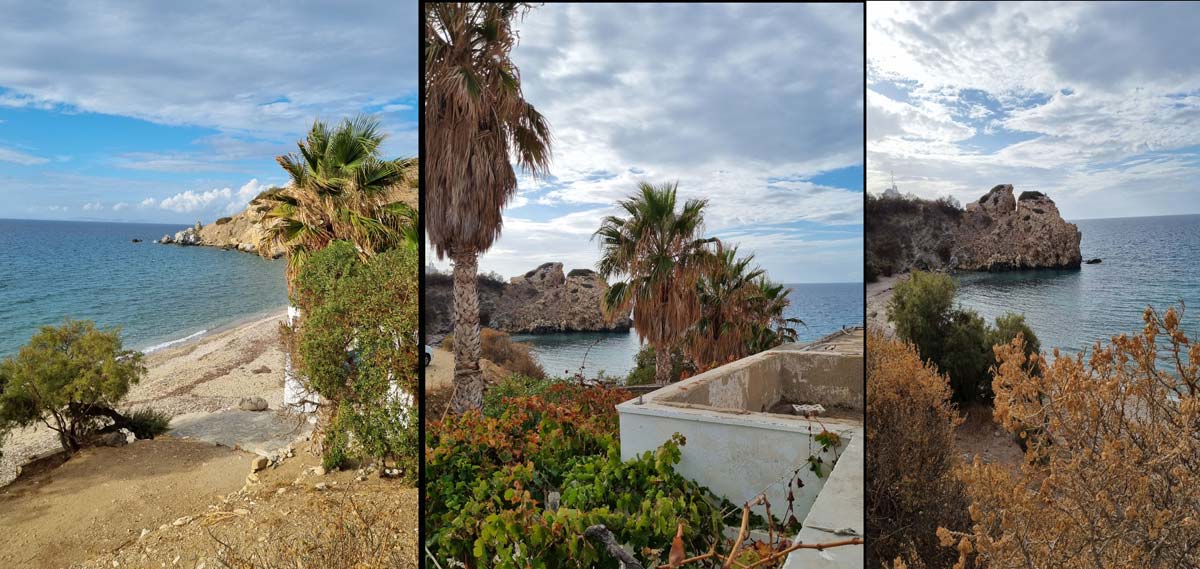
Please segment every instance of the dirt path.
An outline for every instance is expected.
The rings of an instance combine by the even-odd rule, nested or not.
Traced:
[[[89,448],[82,450],[62,465],[22,478],[0,491],[0,567],[57,568],[81,562],[98,553],[113,550],[138,537],[143,529],[153,529],[186,515],[203,510],[218,495],[239,490],[250,467],[251,454],[203,443],[161,437],[154,440],[137,441],[122,448]]]
[[[1024,458],[1024,452],[1010,433],[993,421],[991,406],[974,404],[964,408],[961,413],[965,420],[955,431],[956,444],[964,462],[969,463],[978,455],[984,463],[996,463],[1006,465],[1016,472]]]
[[[448,389],[453,386],[454,360],[453,353],[440,348],[434,348],[434,353],[431,364],[425,368],[425,389],[427,392]]]

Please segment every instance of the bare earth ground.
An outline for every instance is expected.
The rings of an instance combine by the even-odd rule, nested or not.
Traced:
[[[990,406],[980,405],[971,405],[960,410],[965,420],[956,430],[956,441],[964,462],[972,462],[977,455],[986,463],[999,463],[1008,465],[1016,470],[1025,455],[1011,435],[992,420],[992,410]],[[895,286],[908,277],[907,273],[880,278],[877,282],[866,284],[866,305],[868,326],[883,329],[889,333],[894,332],[894,328],[887,319],[886,308]]]
[[[0,567],[272,567],[287,559],[287,566],[337,566],[327,559],[348,559],[366,544],[389,567],[416,567],[417,490],[400,482],[382,479],[370,472],[312,473],[320,459],[306,451],[307,423],[282,411],[283,355],[276,339],[280,317],[276,315],[147,356],[148,377],[130,393],[133,406],[149,406],[176,414],[171,434],[117,448],[87,448],[67,460],[44,460],[26,466],[26,472],[12,484],[3,486],[30,457],[50,455],[59,445],[49,429],[27,429],[4,442],[6,478],[0,478]],[[264,396],[273,410],[255,413],[235,409],[242,396]],[[238,447],[277,457],[270,467],[248,478],[254,454]],[[338,542],[350,532],[371,540]]]
[[[271,409],[278,409],[282,406],[283,353],[277,339],[279,323],[283,317],[281,313],[201,338],[196,341],[149,354],[145,360],[149,372],[139,385],[134,386],[126,400],[126,408],[147,406],[176,415],[235,407],[243,396],[260,396],[267,400]],[[0,486],[11,482],[18,474],[20,464],[58,450],[60,446],[54,433],[44,426],[15,432],[3,442],[3,455],[0,459]]]

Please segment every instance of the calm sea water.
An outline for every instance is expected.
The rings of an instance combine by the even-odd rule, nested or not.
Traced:
[[[623,376],[633,369],[635,356],[639,348],[638,336],[632,331],[628,333],[580,333],[525,335],[514,335],[512,339],[531,344],[535,354],[549,375],[572,375],[578,371],[586,356],[586,374],[592,377],[602,370],[609,375]],[[788,316],[802,319],[808,325],[799,327],[801,342],[812,341],[847,326],[862,325],[864,312],[864,291],[862,283],[823,283],[819,284],[789,284],[791,305]]]
[[[1163,310],[1182,301],[1188,307],[1182,320],[1191,335],[1200,330],[1200,215],[1087,220],[1076,221],[1082,234],[1081,249],[1084,259],[1101,258],[1102,264],[1084,265],[1077,271],[1029,271],[1005,273],[969,273],[960,275],[958,300],[962,305],[976,310],[989,320],[1009,311],[1023,314],[1045,348],[1056,347],[1072,352],[1090,348],[1095,341],[1106,340],[1117,334],[1140,332],[1142,311],[1148,306]]]
[[[204,247],[184,247],[154,244],[150,241],[184,228],[180,225],[0,220],[0,357],[14,354],[40,326],[59,324],[66,317],[94,320],[101,327],[121,326],[124,343],[129,348],[146,349],[187,337],[196,336],[287,305],[283,260],[271,261],[249,254]],[[143,243],[130,243],[133,238],[143,239]]]

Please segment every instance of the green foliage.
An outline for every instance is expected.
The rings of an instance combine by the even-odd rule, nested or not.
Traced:
[[[986,401],[992,398],[990,368],[994,361],[988,339],[990,330],[981,316],[970,310],[955,310],[950,313],[949,321],[944,332],[941,358],[937,363],[939,367],[950,379],[951,386],[956,398],[961,401]]]
[[[418,323],[418,253],[409,247],[397,248],[374,256],[365,262],[359,260],[352,244],[337,241],[311,256],[298,275],[295,291],[307,314],[297,338],[298,363],[308,387],[320,394],[325,403],[337,409],[327,429],[325,463],[334,468],[353,458],[371,457],[399,461],[403,470],[414,473],[419,454],[413,398],[417,380],[417,349],[415,335]]]
[[[15,355],[0,362],[0,385],[4,386],[0,398],[0,436],[17,427],[24,427],[44,422],[57,432],[63,448],[68,451],[77,450],[95,430],[101,427],[103,412],[112,410],[145,373],[141,353],[123,349],[118,330],[99,331],[92,322],[67,320],[60,327],[45,326]]]
[[[626,385],[648,385],[654,383],[655,377],[656,352],[654,346],[645,343],[639,350],[635,356],[635,368],[630,371],[626,379]],[[684,373],[694,373],[695,367],[684,356],[682,350],[676,348],[671,350],[671,359],[670,382],[678,382]]]
[[[628,392],[514,378],[500,387],[510,393],[528,392],[508,397],[488,396],[483,413],[473,411],[430,424],[427,430],[426,469],[426,545],[443,566],[451,559],[470,567],[545,568],[617,567],[617,562],[581,535],[592,524],[604,523],[622,543],[630,544],[641,558],[654,557],[663,565],[678,522],[685,524],[684,542],[688,552],[708,551],[721,528],[719,501],[704,488],[674,472],[684,440],[677,434],[656,450],[627,461],[621,461],[615,405],[631,397]],[[551,491],[562,494],[557,510],[546,507]]]
[[[940,363],[944,354],[943,335],[951,320],[956,286],[952,278],[945,274],[914,271],[909,277],[896,285],[887,308],[887,316],[894,326],[899,337],[916,345],[922,357]]]
[[[1007,313],[996,318],[994,329],[989,330],[987,345],[992,346],[1010,343],[1019,334],[1023,335],[1025,346],[1025,354],[1028,359],[1031,355],[1040,353],[1040,342],[1033,330],[1026,323],[1023,315],[1012,313]],[[995,363],[999,363],[998,359]]]
[[[991,401],[991,369],[997,364],[992,348],[995,344],[1006,344],[1021,333],[1026,339],[1026,355],[1037,353],[1041,347],[1034,332],[1026,323],[1023,316],[1010,313],[998,317],[994,327],[990,326],[975,311],[954,307],[955,283],[948,275],[914,271],[908,279],[897,284],[887,310],[888,317],[895,326],[898,337],[915,345],[922,358],[931,361],[948,376],[956,401]]]
[[[129,413],[123,426],[128,429],[139,439],[152,439],[170,430],[171,414],[150,408],[140,408]]]

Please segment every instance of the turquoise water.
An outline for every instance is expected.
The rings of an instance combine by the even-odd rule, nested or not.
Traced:
[[[1122,333],[1138,332],[1142,327],[1141,314],[1148,305],[1163,310],[1182,301],[1188,308],[1182,321],[1191,335],[1200,332],[1200,274],[1195,270],[1200,260],[1200,215],[1076,220],[1082,234],[1081,249],[1084,259],[1101,258],[1102,264],[1084,265],[1078,271],[1028,271],[1005,273],[966,273],[958,277],[960,288],[957,300],[964,306],[975,309],[989,320],[1008,311],[1024,314],[1044,348],[1057,347],[1069,352],[1090,348],[1094,342]]]
[[[10,220],[0,219],[0,358],[15,353],[41,325],[61,323],[64,317],[93,320],[103,327],[120,326],[126,347],[145,350],[181,338],[199,335],[287,305],[283,260],[271,261],[249,254],[206,247],[183,247],[151,243],[155,239],[184,228],[178,225]],[[130,243],[133,238],[143,239],[143,243]]]
[[[514,335],[512,339],[531,344],[536,355],[548,374],[569,376],[578,372],[586,357],[585,376],[594,377],[601,370],[610,375],[623,376],[633,369],[635,356],[639,348],[638,336],[632,331],[628,333],[577,333],[526,335]],[[808,325],[799,327],[801,342],[812,341],[847,326],[862,325],[864,312],[864,291],[862,283],[823,283],[819,284],[791,284],[792,292],[789,297],[792,303],[788,315],[802,319]]]

